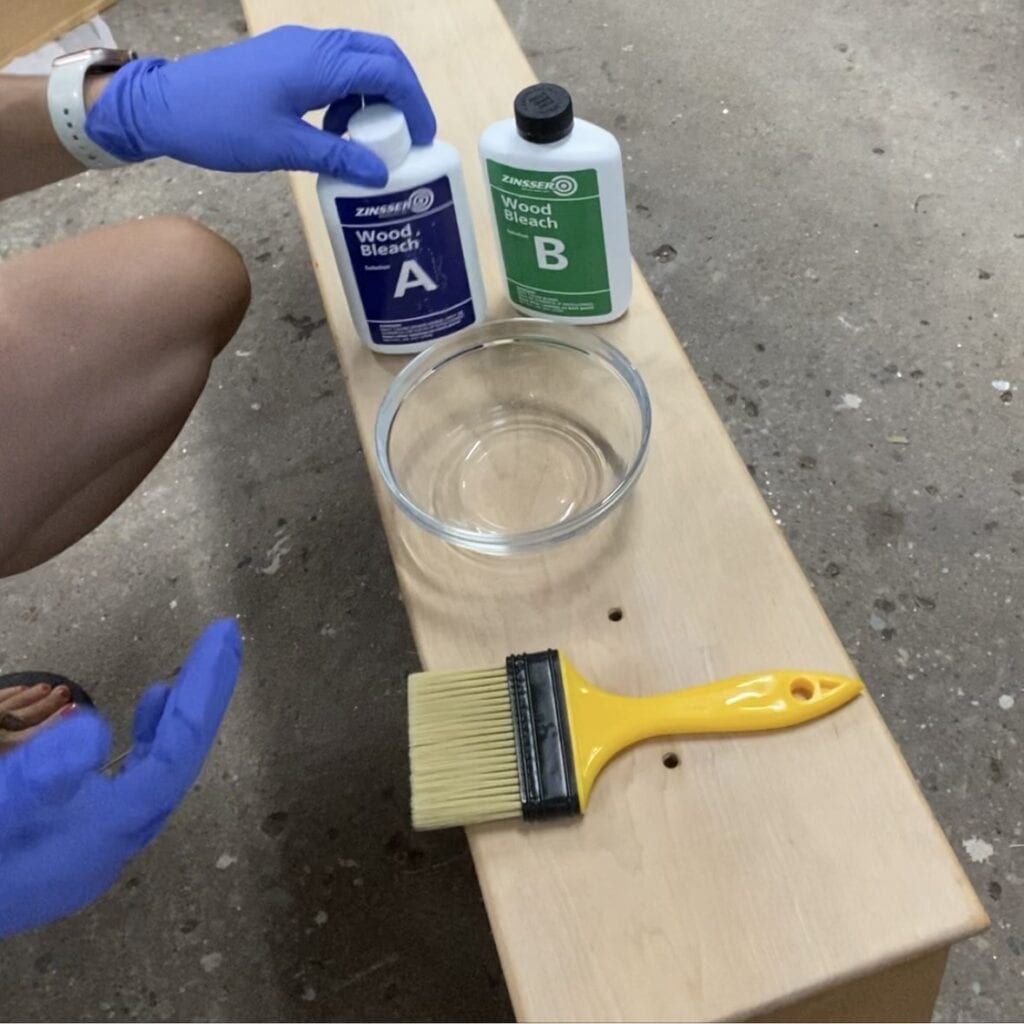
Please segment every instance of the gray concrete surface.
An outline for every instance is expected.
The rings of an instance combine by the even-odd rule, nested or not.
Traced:
[[[1021,813],[1024,662],[1020,637],[1024,527],[1024,367],[1020,281],[1024,263],[1019,6],[1015,3],[833,2],[809,7],[791,0],[717,3],[504,0],[504,8],[540,74],[572,86],[579,113],[617,130],[626,152],[634,250],[839,633],[860,665],[928,798],[993,918],[992,931],[955,950],[938,1010],[941,1020],[1016,1020],[1024,1003],[1024,826]],[[510,1011],[464,842],[458,834],[414,836],[407,829],[401,676],[416,661],[287,186],[280,176],[228,178],[163,162],[65,183],[3,205],[0,256],[103,222],[164,210],[197,215],[240,245],[254,277],[254,307],[174,452],[107,525],[51,565],[0,585],[0,672],[31,666],[64,671],[90,684],[123,732],[140,686],[172,667],[199,626],[216,614],[238,612],[249,642],[246,673],[211,766],[164,836],[134,863],[114,892],[89,912],[3,946],[5,1019],[183,1019],[508,1018]],[[109,14],[118,38],[148,50],[180,51],[230,40],[245,30],[234,1],[169,4],[122,0]]]

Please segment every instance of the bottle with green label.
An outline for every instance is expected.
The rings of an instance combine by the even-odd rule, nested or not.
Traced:
[[[574,116],[570,94],[558,84],[542,83],[523,89],[514,100],[514,118],[491,124],[480,137],[480,152],[492,203],[499,246],[510,300],[516,308],[529,314],[581,324],[603,323],[624,315],[631,297],[632,272],[621,151],[612,133]]]

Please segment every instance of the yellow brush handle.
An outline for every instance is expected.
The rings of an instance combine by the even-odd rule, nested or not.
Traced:
[[[646,737],[679,733],[740,732],[768,730],[798,725],[823,715],[846,703],[860,692],[863,685],[859,680],[846,677],[787,670],[735,677],[664,694],[631,699],[631,714]]]
[[[562,655],[561,666],[568,707],[581,809],[585,807],[594,779],[609,760],[624,749],[644,739],[669,735],[766,731],[801,724],[831,712],[852,700],[864,688],[860,679],[818,672],[783,670],[740,676],[672,692],[638,698],[614,694],[589,684]]]

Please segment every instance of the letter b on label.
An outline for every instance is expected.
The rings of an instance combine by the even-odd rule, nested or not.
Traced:
[[[559,239],[541,236],[535,236],[534,241],[537,264],[540,269],[553,270],[564,270],[568,265],[568,259],[564,256],[565,244]]]

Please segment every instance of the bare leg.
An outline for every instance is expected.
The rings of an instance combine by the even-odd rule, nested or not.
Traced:
[[[204,387],[211,362],[237,329],[249,301],[249,280],[238,253],[225,240],[191,220],[171,217],[136,221],[95,231],[16,257],[0,266],[0,576],[25,571],[55,555],[97,526],[133,491],[172,443]]]

